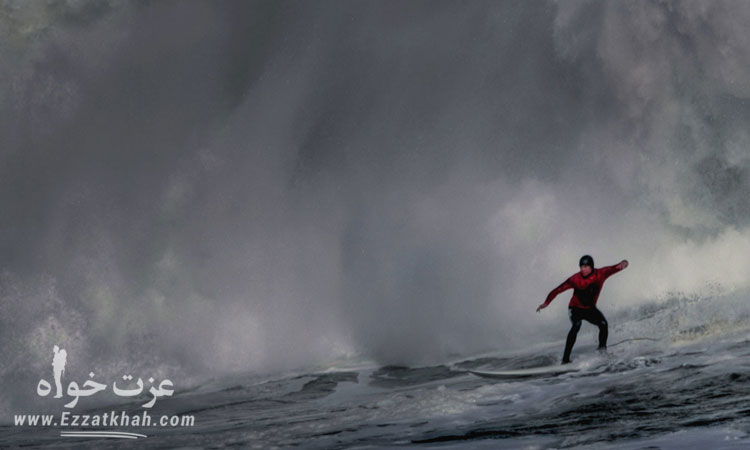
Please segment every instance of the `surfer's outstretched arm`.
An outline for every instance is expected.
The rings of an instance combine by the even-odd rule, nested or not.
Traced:
[[[605,279],[614,274],[628,267],[629,264],[627,260],[624,260],[619,263],[615,265],[600,268],[604,273],[604,277]]]
[[[570,279],[566,279],[565,281],[549,293],[544,303],[537,308],[536,312],[538,312],[542,309],[546,308],[558,294],[568,289],[573,289],[573,285],[570,283]]]

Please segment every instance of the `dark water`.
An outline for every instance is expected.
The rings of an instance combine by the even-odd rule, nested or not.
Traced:
[[[194,414],[196,426],[184,428],[155,428],[119,427],[120,431],[143,433],[149,437],[134,440],[60,437],[61,428],[2,427],[0,447],[47,448],[264,448],[287,447],[312,448],[382,448],[393,447],[442,448],[744,448],[750,445],[750,321],[735,312],[738,303],[722,304],[717,300],[675,302],[632,309],[613,315],[613,336],[608,356],[595,353],[593,333],[583,333],[574,351],[575,363],[581,370],[557,376],[514,380],[490,380],[467,373],[467,369],[501,370],[544,366],[557,363],[562,342],[543,344],[522,352],[481,355],[427,367],[375,366],[365,361],[340,361],[321,370],[262,377],[251,375],[214,380],[162,400],[152,414]],[[651,340],[631,340],[617,344],[618,338],[647,329],[655,333]],[[730,321],[719,314],[706,315],[706,307],[734,311]],[[139,413],[139,405],[115,407]],[[663,323],[673,323],[673,329],[658,329]],[[106,412],[112,407],[87,413]]]

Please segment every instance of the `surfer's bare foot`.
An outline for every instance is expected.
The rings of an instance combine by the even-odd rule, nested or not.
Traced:
[[[572,362],[568,359],[563,359],[565,360],[562,360],[561,364],[568,364]]]

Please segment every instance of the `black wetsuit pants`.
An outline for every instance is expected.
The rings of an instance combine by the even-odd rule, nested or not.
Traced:
[[[584,309],[575,307],[569,307],[569,315],[572,325],[567,337],[563,358],[563,363],[570,362],[570,354],[575,343],[578,331],[579,332],[583,319],[595,325],[599,328],[599,349],[605,349],[608,336],[608,325],[606,320],[601,311],[594,307],[588,309]]]

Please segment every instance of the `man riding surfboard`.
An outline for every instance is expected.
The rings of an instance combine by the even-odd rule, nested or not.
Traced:
[[[537,308],[537,312],[547,307],[557,295],[568,289],[575,289],[569,304],[569,315],[572,325],[567,337],[562,364],[570,363],[570,355],[583,319],[599,327],[599,350],[605,350],[608,334],[608,324],[600,310],[595,307],[604,282],[608,277],[628,267],[628,261],[624,260],[615,265],[598,268],[594,268],[594,259],[589,255],[585,255],[579,259],[580,272],[573,275],[549,293],[545,301]]]

